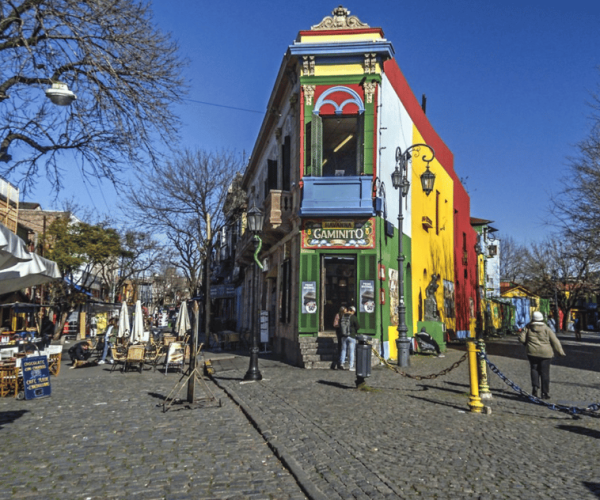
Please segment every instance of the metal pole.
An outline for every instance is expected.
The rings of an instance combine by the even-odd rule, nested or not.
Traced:
[[[484,406],[479,395],[478,375],[477,366],[477,351],[474,339],[468,339],[467,344],[468,358],[470,378],[470,394],[468,406],[469,406],[471,412],[478,413],[482,413],[484,409]]]
[[[195,399],[195,382],[196,378],[194,372],[196,369],[197,360],[196,355],[198,351],[199,314],[199,306],[198,301],[194,301],[194,314],[193,337],[191,348],[189,370],[191,375],[188,380],[187,395],[187,399],[188,403],[194,403]]]
[[[254,274],[253,278],[254,282],[253,288],[254,294],[252,323],[253,325],[252,346],[250,350],[250,361],[248,370],[244,376],[244,380],[248,380],[257,381],[262,380],[262,375],[259,370],[258,364],[259,342],[259,327],[258,300],[258,265],[255,257],[254,270]],[[260,243],[260,239],[255,235],[253,242],[256,250],[258,250]]]
[[[489,389],[488,379],[487,374],[487,363],[483,358],[479,358],[479,394],[481,399],[492,399],[492,394]],[[477,349],[481,352],[485,354],[485,343],[483,339],[477,339]]]
[[[398,281],[399,293],[398,316],[398,337],[396,341],[398,356],[398,367],[408,367],[410,364],[409,353],[410,355],[410,341],[407,336],[408,329],[406,323],[406,308],[404,300],[404,267],[403,240],[403,219],[404,219],[402,202],[403,198],[402,188],[399,188],[399,206],[398,225],[399,229],[398,252]],[[403,178],[405,174],[403,165],[401,169]]]

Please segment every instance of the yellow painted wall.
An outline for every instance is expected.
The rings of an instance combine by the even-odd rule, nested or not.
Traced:
[[[427,197],[422,190],[420,176],[426,169],[426,162],[422,161],[422,156],[430,155],[429,149],[423,148],[419,157],[413,154],[412,161],[411,189],[412,203],[412,261],[413,331],[416,331],[416,325],[419,320],[419,295],[422,299],[422,310],[424,316],[425,308],[424,303],[426,296],[426,289],[431,280],[432,274],[440,274],[436,296],[437,304],[441,319],[448,329],[455,329],[455,318],[445,318],[444,301],[444,279],[455,283],[454,256],[454,231],[453,180],[435,158],[430,164],[430,169],[436,176],[433,190]],[[436,191],[440,193],[439,198],[439,231],[436,235]],[[413,126],[413,144],[425,142],[417,130]],[[427,231],[423,228],[422,216],[428,217],[434,226]]]
[[[540,297],[536,295],[525,291],[521,289],[517,288],[506,291],[501,295],[504,297],[527,297],[537,299]]]
[[[311,35],[309,36],[305,35],[300,37],[300,41],[303,43],[335,43],[344,42],[367,41],[378,41],[383,39],[380,33],[356,33],[354,34],[343,34]]]
[[[388,327],[389,359],[397,359],[397,348],[396,341],[398,338],[398,327],[393,325]]]
[[[356,75],[362,75],[364,72],[364,66],[361,64],[347,64],[345,65],[315,65],[315,76],[323,76]],[[379,64],[376,64],[376,73],[379,74],[381,73],[381,68]]]

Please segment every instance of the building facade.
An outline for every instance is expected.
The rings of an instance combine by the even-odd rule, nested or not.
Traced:
[[[424,327],[441,343],[462,333],[466,337],[474,332],[477,300],[476,234],[470,224],[469,199],[455,172],[453,155],[432,127],[397,64],[391,42],[385,39],[382,29],[369,27],[341,6],[319,24],[300,32],[284,56],[259,135],[242,182],[250,204],[266,212],[260,256],[263,269],[253,265],[251,237],[246,233],[237,245],[236,262],[244,272],[244,296],[240,305],[243,324],[251,329],[257,322],[255,311],[262,310],[262,321],[268,315],[270,344],[277,355],[307,368],[320,366],[304,346],[335,337],[333,319],[340,306],[356,306],[361,333],[370,335],[385,357],[395,358],[398,317],[398,250],[400,202],[403,203],[404,300],[406,304],[409,335]],[[403,152],[419,143],[428,147],[414,148],[407,168],[411,187],[405,199],[392,186],[391,175],[395,168],[397,147]],[[420,177],[428,168],[435,176],[434,190],[427,195],[421,187]],[[428,148],[436,151],[433,160]]]

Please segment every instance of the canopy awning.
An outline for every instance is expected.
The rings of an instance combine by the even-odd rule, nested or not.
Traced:
[[[4,225],[0,223],[0,270],[6,269],[22,262],[30,261],[32,258],[32,254],[27,249],[24,241],[10,230]]]
[[[62,278],[56,263],[40,256],[36,254],[30,253],[31,259],[25,262],[21,262],[0,271],[0,293],[7,293],[42,284],[58,279]]]
[[[65,276],[64,278],[65,282],[71,285],[77,290],[82,293],[83,293],[89,297],[92,297],[92,294],[86,290],[81,286],[73,282],[72,280]]]

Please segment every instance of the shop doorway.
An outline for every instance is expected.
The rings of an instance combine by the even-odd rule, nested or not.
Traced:
[[[356,255],[351,255],[347,256],[323,255],[321,264],[322,302],[320,323],[320,332],[334,333],[333,321],[336,314],[341,306],[349,307],[356,304]]]

